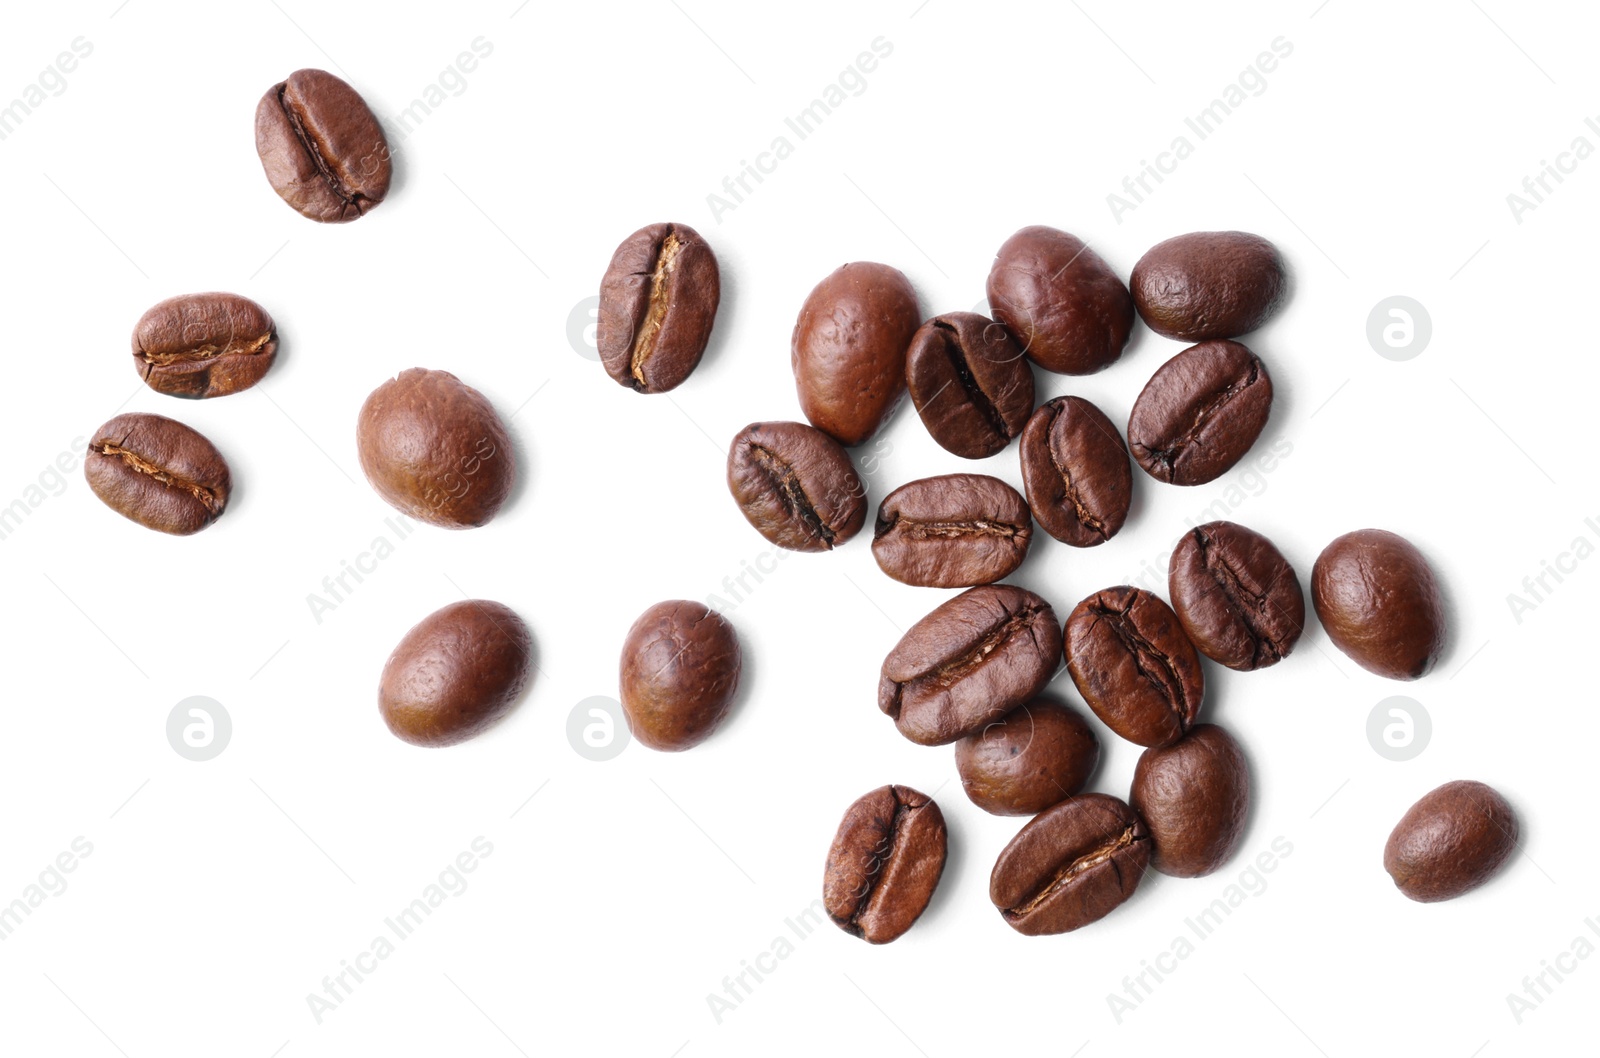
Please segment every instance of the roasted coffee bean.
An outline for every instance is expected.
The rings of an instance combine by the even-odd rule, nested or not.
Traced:
[[[1518,847],[1519,824],[1514,810],[1498,792],[1481,782],[1460,780],[1447,783],[1424,796],[1404,816],[1389,837],[1384,852],[1384,866],[1399,890],[1407,897],[1418,902],[1434,902],[1452,899],[1480,886],[1496,874]]]
[[[942,604],[909,629],[883,662],[878,694],[879,705],[909,740],[924,745],[945,745],[968,735],[1034,697],[1049,681],[1061,658],[1061,641],[1052,607],[1036,594],[1010,585],[976,586]]]
[[[516,477],[515,459],[505,426],[486,397],[448,372],[413,368],[380,385],[367,399],[359,413],[357,438],[360,463],[371,485],[387,503],[409,516],[443,528],[460,529],[484,525],[492,519],[511,491]]]
[[[875,433],[905,392],[907,349],[921,319],[914,290],[902,272],[888,266],[871,262],[845,264],[815,286],[801,309],[792,335],[792,367],[802,410],[810,423],[847,447],[861,444]]]
[[[1284,264],[1274,244],[1258,235],[1242,232],[1194,232],[1166,240],[1149,250],[1133,268],[1130,285],[1138,313],[1152,330],[1166,337],[1189,342],[1234,338],[1257,329],[1277,312],[1287,292]]]
[[[828,914],[841,929],[872,944],[889,943],[905,933],[925,910],[940,880],[947,854],[947,832],[942,813],[933,799],[908,787],[893,785],[875,789],[854,802],[844,815],[826,860],[823,901]]]
[[[1229,341],[1209,341],[1180,352],[1157,370],[1136,400],[1129,420],[1128,437],[1134,459],[1152,478],[1177,485],[1199,485],[1213,480],[1234,466],[1254,444],[1269,419],[1273,393],[1271,380],[1262,362],[1242,344]]]
[[[1150,854],[1149,832],[1132,808],[1115,797],[1094,793],[1069,798],[1030,820],[999,855],[991,876],[989,896],[1007,924],[1024,935],[1057,934],[1079,929],[1111,913],[1134,893],[1148,865]]]
[[[1124,524],[1132,500],[1132,475],[1128,452],[1118,430],[1096,405],[1078,396],[1061,396],[1048,401],[1033,413],[1022,433],[1020,448],[1023,481],[1032,513],[1041,526],[1056,539],[1076,547],[1092,547],[1112,538]]]
[[[683,224],[655,223],[633,233],[618,246],[602,279],[596,329],[597,348],[605,369],[616,382],[642,393],[666,392],[680,385],[698,365],[709,341],[720,298],[720,276],[717,259],[710,247],[694,229]]]
[[[863,527],[866,513],[865,491],[846,452],[834,439],[813,427],[793,422],[751,423],[735,437],[729,452],[727,467],[728,487],[746,518],[768,541],[788,549],[808,552],[827,551],[848,541]]]
[[[956,743],[956,765],[968,797],[981,808],[996,815],[1034,815],[1084,789],[1098,762],[1100,751],[1098,740],[1081,713],[1055,701],[1042,697],[1022,706]]]
[[[185,398],[203,398],[229,395],[255,385],[273,365],[278,344],[273,320],[259,304],[238,295],[223,293],[206,293],[175,297],[159,303],[144,314],[133,331],[132,348],[135,367],[148,386],[161,393]]]
[[[1049,371],[1077,375],[1097,372],[1118,360],[1129,337],[1136,312],[1129,290],[1101,257],[1075,236],[1048,226],[1023,227],[1001,246],[987,280],[987,295],[994,317],[1014,335],[1030,360]]]
[[[1446,629],[1443,600],[1432,569],[1420,551],[1405,538],[1384,530],[1366,529],[1339,536],[1322,551],[1312,569],[1311,591],[1314,608],[1332,643],[1369,672],[1397,680],[1416,680],[1429,672],[1444,649]]]
[[[1185,737],[1168,747],[1146,749],[1137,763],[1129,801],[1149,829],[1152,847],[1151,863],[1159,872],[1176,877],[1197,877],[1215,872],[1231,859],[1243,835],[1250,802],[1249,765],[1236,741],[1218,726],[1203,723],[1192,728]]]
[[[741,653],[738,638],[731,624],[722,615],[699,603],[678,600],[658,603],[638,618],[630,629],[622,649],[620,671],[620,699],[632,736],[655,750],[683,751],[703,741],[723,722],[733,704],[741,671]]]
[[[379,702],[381,715],[392,733],[406,742],[427,747],[447,746],[470,739],[490,727],[511,709],[529,681],[532,664],[532,639],[527,626],[514,611],[500,603],[486,600],[463,600],[434,611],[406,633],[385,664],[380,681]]]
[[[1304,595],[1293,568],[1269,539],[1243,526],[1227,521],[1215,521],[1193,528],[1180,541],[1170,557],[1169,585],[1173,608],[1191,641],[1200,652],[1232,669],[1246,671],[1271,666],[1289,654],[1300,636],[1305,622]]]
[[[952,312],[929,319],[914,334],[907,356],[907,380],[912,401],[930,434],[944,449],[964,458],[980,459],[1002,451],[1021,431],[1032,410],[1035,390],[1032,373],[1019,344],[1003,326],[976,313]]]
[[[357,219],[382,202],[389,188],[392,172],[391,153],[381,126],[359,94],[346,82],[320,69],[301,69],[267,91],[258,105],[255,121],[256,147],[270,185],[294,210],[315,221],[337,223]]]
[[[1096,715],[1121,737],[1145,747],[1167,746],[1183,736],[1197,718],[1203,700],[1204,678],[1199,658],[1172,610],[1156,595],[1135,587],[1123,586],[1102,590],[1078,603],[1068,619],[1065,631],[1067,666],[1078,689]]]
[[[910,585],[933,587],[964,587],[995,582],[1012,573],[1025,559],[1033,533],[1028,507],[1018,492],[1000,479],[978,474],[953,474],[913,481],[893,491],[883,500],[878,511],[872,549],[880,568],[894,579]]]
[[[85,476],[93,492],[112,510],[148,528],[175,535],[189,535],[207,527],[224,513],[232,481],[226,461],[209,440],[185,424],[155,414],[127,413],[115,417],[96,431],[89,445],[84,466]]]

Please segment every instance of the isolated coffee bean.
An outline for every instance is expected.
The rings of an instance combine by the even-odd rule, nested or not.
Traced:
[[[1091,402],[1076,396],[1061,396],[1044,403],[1033,413],[1022,433],[1020,449],[1023,481],[1032,513],[1041,526],[1056,539],[1076,547],[1093,547],[1113,537],[1124,523],[1132,501],[1132,476],[1128,452],[1117,427]]]
[[[1019,707],[956,743],[956,765],[968,798],[985,811],[999,815],[1033,815],[1079,792],[1086,785],[1100,758],[1099,742],[1081,713],[1051,699],[1041,698]]]
[[[990,898],[1009,926],[1025,935],[1057,934],[1075,930],[1102,918],[1126,901],[1136,889],[1149,863],[1150,841],[1145,825],[1128,805],[1113,796],[1091,793],[1067,799],[1030,820],[1000,854],[991,875]]]
[[[1318,617],[1335,646],[1366,670],[1392,679],[1415,680],[1429,672],[1444,649],[1446,627],[1443,601],[1434,573],[1422,553],[1405,538],[1384,530],[1366,529],[1342,535],[1324,549],[1314,564],[1311,583],[1312,602]]]
[[[94,433],[84,463],[85,477],[94,493],[112,510],[148,528],[175,535],[189,535],[207,527],[224,513],[232,481],[226,460],[208,439],[183,423],[154,414],[126,413],[113,418]]]
[[[814,288],[801,308],[792,336],[792,367],[802,410],[809,422],[847,447],[861,444],[876,432],[905,392],[907,349],[921,319],[914,290],[902,272],[883,264],[860,262],[843,265]]]
[[[1214,872],[1229,861],[1243,836],[1250,800],[1249,768],[1242,751],[1232,737],[1215,725],[1203,724],[1193,727],[1185,737],[1168,747],[1146,749],[1137,763],[1129,801],[1149,829],[1152,846],[1151,866],[1165,874],[1177,877],[1197,877]]]
[[[602,280],[596,328],[597,349],[605,369],[616,382],[642,393],[666,392],[680,385],[697,366],[708,344],[720,299],[720,276],[717,259],[710,247],[694,229],[684,224],[656,223],[629,235],[617,248]]]
[[[1215,521],[1196,527],[1184,535],[1173,552],[1169,564],[1169,584],[1172,606],[1190,639],[1201,653],[1235,670],[1247,671],[1271,666],[1289,654],[1301,635],[1305,619],[1305,599],[1293,568],[1269,539],[1245,527],[1228,521]]]
[[[941,811],[931,798],[908,787],[892,785],[875,789],[854,802],[845,813],[828,854],[825,870],[823,901],[828,914],[841,929],[872,944],[889,943],[905,933],[927,907],[942,875],[947,853],[947,830]]]
[[[1133,268],[1130,285],[1139,314],[1151,329],[1167,338],[1193,342],[1239,337],[1258,328],[1279,310],[1287,290],[1284,264],[1274,244],[1248,232],[1194,232],[1171,238],[1150,249]]]
[[[389,188],[392,172],[391,154],[383,130],[362,97],[349,85],[332,74],[316,69],[301,69],[267,91],[258,105],[255,121],[256,147],[270,185],[293,209],[314,221],[336,223],[357,219],[382,202]]]
[[[987,585],[972,588],[940,605],[908,630],[883,662],[878,694],[879,709],[894,719],[901,734],[921,745],[945,745],[972,733],[1034,697],[1048,683],[1061,659],[1061,641],[1052,607],[1036,594],[1010,585]]]
[[[482,733],[511,709],[529,681],[532,664],[532,637],[526,625],[513,610],[495,601],[464,599],[435,611],[406,633],[385,664],[380,681],[379,702],[381,715],[392,733],[408,743],[430,747],[453,745]]]
[[[155,305],[140,318],[133,332],[132,348],[135,367],[149,387],[164,394],[189,398],[225,396],[255,385],[273,365],[278,344],[273,320],[261,306],[247,298],[227,293],[205,293],[174,297]]]
[[[912,401],[930,434],[944,449],[964,458],[980,459],[1002,451],[1021,431],[1032,409],[1035,391],[1033,377],[1020,345],[1003,326],[976,313],[952,312],[927,320],[914,334],[907,356],[907,380]]]
[[[726,474],[730,491],[748,521],[770,542],[788,549],[807,552],[828,551],[854,537],[864,525],[866,513],[865,491],[846,452],[833,438],[810,426],[791,422],[751,423],[735,437],[729,452]]]
[[[933,587],[962,587],[992,583],[1014,572],[1026,556],[1033,533],[1027,504],[1016,490],[997,478],[974,474],[954,474],[917,480],[897,488],[884,499],[878,511],[872,549],[880,568],[894,579],[910,585]]]
[[[1229,341],[1209,341],[1180,352],[1157,370],[1136,400],[1129,421],[1128,438],[1134,459],[1156,480],[1184,486],[1205,484],[1232,468],[1256,442],[1269,417],[1273,393],[1271,380],[1261,360],[1242,344]]]
[[[1100,591],[1078,603],[1067,620],[1065,631],[1067,665],[1077,688],[1096,715],[1119,736],[1145,747],[1170,745],[1184,735],[1197,718],[1203,699],[1204,679],[1199,658],[1172,610],[1154,593],[1122,585]]]
[[[1399,890],[1407,897],[1418,902],[1434,902],[1452,899],[1480,886],[1496,874],[1516,850],[1520,827],[1513,809],[1497,791],[1479,781],[1448,782],[1423,797],[1404,816],[1389,837],[1384,852],[1384,866]]]
[[[741,672],[741,653],[738,638],[731,624],[720,614],[699,603],[678,600],[659,603],[646,610],[630,628],[622,650],[620,672],[620,699],[632,736],[653,749],[673,751],[686,750],[707,738],[725,719],[733,703]]]
[[[994,317],[1014,335],[1030,360],[1049,371],[1077,375],[1097,372],[1119,359],[1131,331],[1135,313],[1133,300],[1127,288],[1102,258],[1075,236],[1050,227],[1034,226],[1021,229],[1000,247],[987,281],[987,296]]]
[[[366,400],[359,413],[357,439],[360,463],[371,485],[387,503],[409,516],[442,528],[459,529],[484,525],[491,520],[509,495],[516,477],[515,459],[507,430],[487,398],[448,372],[413,367],[379,386]]]

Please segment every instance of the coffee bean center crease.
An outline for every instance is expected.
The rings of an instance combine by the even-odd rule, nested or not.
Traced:
[[[211,512],[216,512],[220,509],[213,490],[167,470],[142,458],[136,453],[121,447],[119,443],[105,441],[97,444],[97,450],[105,457],[120,457],[126,465],[138,472],[147,474],[165,486],[179,488],[189,492]]]
[[[1071,882],[1101,864],[1108,862],[1120,881],[1122,869],[1115,858],[1115,854],[1143,839],[1135,836],[1135,826],[1130,824],[1117,835],[1094,849],[1062,864],[1051,878],[1028,900],[1003,912],[1007,918],[1021,918],[1031,912]]]

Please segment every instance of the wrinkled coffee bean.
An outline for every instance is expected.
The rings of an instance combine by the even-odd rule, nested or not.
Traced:
[[[361,96],[348,83],[320,69],[301,69],[267,91],[258,105],[255,121],[256,147],[270,185],[293,209],[314,221],[336,223],[358,219],[384,200],[392,177],[391,153],[381,126]]]
[[[1028,506],[1015,489],[997,478],[973,474],[953,474],[913,481],[891,492],[879,506],[872,549],[880,568],[893,579],[910,585],[933,587],[962,587],[992,583],[1012,573],[1024,560],[1033,534]]]
[[[1262,362],[1247,347],[1232,341],[1210,341],[1183,350],[1157,370],[1134,403],[1128,427],[1128,438],[1134,459],[1150,475],[1160,481],[1187,486],[1208,483],[1234,466],[1252,447],[1268,421],[1273,395],[1271,380]]]
[[[1234,338],[1257,329],[1279,310],[1287,290],[1284,264],[1275,246],[1266,239],[1248,232],[1194,232],[1171,238],[1150,249],[1134,267],[1129,285],[1140,316],[1152,330],[1166,337],[1189,342]]]
[[[956,765],[968,797],[981,808],[996,815],[1033,815],[1083,790],[1099,761],[1099,742],[1081,713],[1055,701],[1041,698],[1022,706],[956,743]]]
[[[1247,671],[1271,666],[1289,654],[1301,635],[1305,619],[1304,595],[1293,569],[1269,539],[1243,526],[1225,520],[1203,524],[1186,533],[1173,552],[1169,565],[1169,585],[1173,608],[1191,641],[1201,653],[1235,670]]]
[[[658,603],[640,616],[630,628],[621,653],[620,700],[632,735],[653,750],[683,751],[703,741],[723,722],[733,704],[741,671],[741,653],[738,638],[731,624],[722,615],[699,603],[678,600]]]
[[[880,709],[894,719],[900,732],[912,741],[924,745],[945,745],[967,736],[1037,695],[1051,678],[1061,658],[1061,639],[1052,607],[1036,594],[1010,585],[976,586],[942,604],[908,630],[883,663],[878,695]]]
[[[1367,529],[1345,534],[1327,545],[1314,564],[1311,582],[1312,601],[1318,617],[1334,645],[1369,672],[1397,680],[1416,680],[1429,672],[1444,649],[1446,624],[1443,601],[1434,573],[1422,553],[1405,538],[1383,530]]]
[[[876,432],[905,392],[907,349],[921,319],[914,290],[902,272],[883,264],[858,262],[844,265],[820,282],[809,294],[799,314],[792,336],[792,367],[802,410],[809,422],[847,447],[860,445]]]
[[[1220,727],[1203,723],[1192,728],[1186,736],[1168,747],[1147,749],[1137,762],[1129,802],[1146,824],[1152,843],[1151,866],[1166,875],[1189,878],[1210,874],[1229,862],[1243,835],[1250,802],[1250,782],[1248,764],[1237,742]]]
[[[688,225],[656,223],[631,234],[617,248],[602,280],[596,327],[597,349],[606,371],[616,382],[642,393],[663,393],[680,385],[698,365],[709,341],[720,299],[720,274],[715,254],[701,236]]]
[[[1460,780],[1447,783],[1424,796],[1406,813],[1387,840],[1383,865],[1402,894],[1417,902],[1436,902],[1455,898],[1489,881],[1518,848],[1519,824],[1514,810],[1496,790],[1480,782]]]
[[[1028,358],[1046,370],[1075,375],[1098,372],[1118,359],[1127,343],[1136,313],[1129,290],[1100,256],[1075,236],[1048,226],[1023,227],[1000,247],[987,281],[987,295],[993,315],[1021,344]]]
[[[112,510],[145,527],[174,535],[188,535],[204,529],[222,515],[228,500],[232,479],[225,459],[209,440],[185,424],[155,414],[124,413],[104,424],[92,437],[84,463],[85,477],[94,493]]]
[[[984,458],[1003,450],[1021,431],[1032,410],[1035,390],[1032,373],[1019,344],[1003,326],[976,313],[956,312],[939,315],[925,322],[914,334],[907,356],[908,388],[916,410],[933,439],[950,453],[970,459]]]
[[[379,386],[367,399],[359,412],[357,442],[361,467],[372,486],[387,503],[408,516],[443,528],[460,529],[484,525],[494,517],[511,491],[517,474],[508,431],[488,399],[447,372],[413,367]]]
[[[1061,396],[1038,407],[1023,430],[1020,448],[1023,481],[1032,513],[1041,526],[1056,539],[1076,547],[1091,547],[1107,541],[1122,528],[1132,501],[1132,476],[1128,452],[1118,430],[1096,405],[1078,396]]]
[[[1101,919],[1126,901],[1136,889],[1148,865],[1151,845],[1145,825],[1129,806],[1115,797],[1094,793],[1069,798],[1030,820],[999,855],[991,876],[990,898],[1009,926],[1025,935],[1049,935],[1075,930]]]
[[[903,935],[926,909],[942,875],[947,853],[947,830],[942,814],[934,800],[909,787],[893,785],[875,789],[854,802],[844,815],[826,860],[823,901],[830,918],[844,931],[874,944],[888,943]]]
[[[1078,689],[1095,714],[1119,736],[1145,747],[1167,746],[1181,738],[1195,721],[1203,700],[1204,678],[1199,658],[1172,610],[1156,595],[1135,587],[1120,586],[1098,592],[1078,603],[1067,620],[1065,632],[1067,666]]]
[[[526,625],[514,611],[500,603],[484,600],[462,600],[435,611],[406,633],[385,664],[380,681],[379,704],[382,717],[393,734],[414,745],[436,747],[452,745],[475,737],[510,711],[529,681],[532,664],[532,637]]]
[[[205,293],[174,297],[155,305],[140,318],[133,332],[132,349],[136,369],[149,387],[164,394],[189,398],[207,398],[232,394],[256,384],[272,366],[278,346],[273,320],[261,306],[242,296],[225,293]]]
[[[727,461],[727,485],[745,517],[769,542],[791,550],[810,552],[830,550],[854,537],[864,525],[866,513],[865,488],[857,476],[848,454],[833,438],[810,426],[791,422],[751,423],[734,438]]]

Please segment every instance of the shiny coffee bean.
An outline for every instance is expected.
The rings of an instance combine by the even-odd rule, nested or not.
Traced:
[[[1135,891],[1150,861],[1150,839],[1145,825],[1128,805],[1112,796],[1091,793],[1070,798],[1041,813],[1023,827],[999,855],[991,876],[990,899],[1010,927],[1025,935],[1057,934],[1075,930],[1101,919],[1126,901]]]
[[[1122,528],[1132,501],[1132,476],[1128,452],[1118,430],[1096,405],[1078,396],[1061,396],[1044,403],[1033,414],[1024,429],[1020,447],[1022,474],[1030,508],[1037,522],[1054,538],[1075,547],[1091,547],[1107,541]]]
[[[642,743],[654,749],[670,751],[686,750],[709,737],[726,717],[733,704],[741,672],[741,653],[737,634],[724,616],[699,603],[678,600],[659,603],[647,610],[632,626],[623,645],[620,672],[620,700],[632,735]]]
[[[1169,562],[1169,585],[1173,609],[1197,650],[1231,669],[1247,671],[1270,666],[1287,656],[1301,635],[1305,620],[1304,596],[1293,568],[1269,539],[1243,526],[1227,521],[1215,521],[1193,528],[1181,538]]]
[[[1277,312],[1288,290],[1284,264],[1274,244],[1261,237],[1247,232],[1195,232],[1171,238],[1150,249],[1135,266],[1129,282],[1138,313],[1152,330],[1166,337],[1189,342],[1234,338],[1257,329]]]
[[[1079,712],[1050,699],[1040,698],[1016,709],[956,743],[956,765],[967,795],[979,807],[996,815],[1033,815],[1079,792],[1086,785],[1100,758],[1099,743],[1088,723]]]
[[[1391,834],[1384,850],[1384,867],[1402,894],[1418,902],[1434,902],[1452,899],[1484,884],[1502,868],[1516,850],[1520,826],[1514,810],[1495,789],[1476,781],[1452,781],[1428,793],[1407,812]]]
[[[606,372],[618,383],[643,393],[667,392],[681,384],[698,365],[709,341],[720,299],[720,274],[715,254],[701,236],[688,225],[656,223],[631,234],[617,248],[602,280],[596,330],[597,349]]]
[[[876,432],[905,392],[907,350],[921,320],[915,292],[902,272],[886,265],[861,261],[842,266],[814,287],[801,308],[792,336],[792,366],[802,411],[810,423],[847,447],[860,445]]]
[[[392,177],[391,155],[382,127],[360,95],[348,83],[320,69],[301,69],[267,91],[258,105],[255,121],[256,147],[270,185],[293,209],[314,221],[336,223],[358,219],[384,200]]]
[[[862,529],[866,514],[865,491],[845,450],[831,437],[812,427],[791,421],[750,424],[735,437],[726,463],[729,489],[749,523],[769,541],[787,549],[806,552],[827,551],[848,541]]]
[[[1368,671],[1396,680],[1416,680],[1431,671],[1445,645],[1446,623],[1442,596],[1433,572],[1423,554],[1405,538],[1383,530],[1367,529],[1345,534],[1329,544],[1314,563],[1311,586],[1314,609],[1335,646]]]
[[[947,854],[947,830],[942,814],[934,800],[906,786],[883,786],[861,797],[846,811],[830,849],[825,868],[823,902],[829,916],[844,931],[874,944],[889,943],[905,933],[925,910],[940,880]]]
[[[1208,341],[1180,352],[1157,370],[1136,400],[1129,420],[1128,437],[1134,460],[1156,480],[1187,486],[1209,483],[1232,467],[1249,451],[1267,423],[1272,401],[1272,383],[1264,365],[1247,347],[1232,341]]]
[[[1032,410],[1035,390],[1032,373],[1019,344],[1003,326],[976,313],[952,312],[927,320],[914,334],[907,356],[908,386],[914,405],[930,434],[944,449],[964,458],[980,459],[1002,451],[1021,431]]]
[[[132,348],[135,367],[146,383],[155,391],[178,397],[204,398],[228,395],[255,385],[273,365],[278,345],[273,319],[255,302],[235,294],[205,293],[174,297],[157,304],[140,318],[133,333]]]
[[[1137,763],[1129,801],[1149,829],[1152,846],[1151,866],[1165,874],[1177,877],[1196,877],[1212,873],[1229,862],[1243,835],[1250,802],[1250,782],[1248,764],[1236,741],[1218,726],[1200,723],[1182,739],[1167,747],[1146,749]]]
[[[1133,300],[1126,286],[1098,254],[1073,235],[1043,225],[1022,228],[1000,247],[987,280],[987,295],[994,317],[1010,331],[1033,362],[1049,371],[1077,375],[1097,372],[1119,359],[1131,331],[1135,313]]]
[[[1166,746],[1180,739],[1196,721],[1202,702],[1205,682],[1199,658],[1172,610],[1156,595],[1135,587],[1123,586],[1102,590],[1078,603],[1067,620],[1065,632],[1067,665],[1077,688],[1096,715],[1120,736],[1145,747]]]
[[[978,474],[953,474],[913,481],[891,492],[879,506],[872,549],[880,568],[893,579],[915,586],[960,587],[992,583],[1014,572],[1025,558],[1033,535],[1028,506],[1018,492],[1000,479]]]
[[[406,742],[427,747],[448,746],[470,739],[490,727],[511,709],[529,682],[532,666],[532,636],[517,613],[500,603],[483,600],[464,600],[435,611],[408,631],[387,660],[380,679],[379,702],[381,715],[392,733]]]
[[[125,412],[97,429],[88,447],[83,471],[92,490],[110,509],[143,526],[173,535],[188,535],[204,529],[220,517],[226,507],[231,487],[231,475],[225,459],[209,440],[185,424],[158,415]]]

